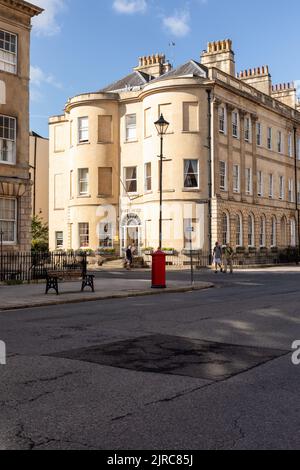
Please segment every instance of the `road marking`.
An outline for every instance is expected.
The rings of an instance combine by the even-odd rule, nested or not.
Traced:
[[[233,284],[244,286],[264,286],[265,284],[260,283],[244,282],[236,282]]]

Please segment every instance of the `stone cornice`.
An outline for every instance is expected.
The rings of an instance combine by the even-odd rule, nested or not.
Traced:
[[[25,1],[21,0],[0,0],[0,5],[5,5],[3,6],[9,7],[15,10],[17,10],[31,17],[37,16],[37,15],[41,14],[44,10],[41,8]]]

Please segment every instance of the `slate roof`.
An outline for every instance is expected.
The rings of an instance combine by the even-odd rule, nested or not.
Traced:
[[[117,81],[98,91],[103,92],[132,91],[136,87],[142,88],[143,87],[150,82],[156,82],[161,80],[170,78],[175,77],[194,76],[196,77],[207,78],[207,69],[203,65],[193,60],[191,60],[186,63],[176,68],[157,78],[155,78],[145,73],[140,71],[136,71]]]
[[[207,78],[207,68],[202,65],[194,60],[191,60],[186,63],[168,72],[155,80],[157,81],[160,80],[175,77],[194,76],[196,77]]]
[[[134,71],[134,72],[119,80],[115,82],[100,90],[102,92],[124,91],[126,90],[130,91],[133,88],[138,87],[142,87],[146,84],[153,79],[153,77],[145,73],[137,71]]]

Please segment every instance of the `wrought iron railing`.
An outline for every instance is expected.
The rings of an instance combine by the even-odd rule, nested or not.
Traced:
[[[79,255],[73,254],[69,254],[62,252],[32,253],[12,253],[4,253],[0,254],[0,281],[3,282],[13,281],[28,282],[46,279],[47,271],[52,270],[59,270],[61,271],[81,268],[85,275],[87,268],[87,257],[85,253]]]

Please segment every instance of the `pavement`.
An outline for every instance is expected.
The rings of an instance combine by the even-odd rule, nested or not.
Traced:
[[[27,284],[11,286],[0,285],[0,299],[1,297],[0,311],[10,310],[24,308],[40,307],[44,306],[96,301],[111,299],[120,299],[128,297],[155,295],[158,293],[166,294],[196,290],[208,289],[214,286],[212,282],[198,281],[193,287],[189,281],[173,280],[169,281],[166,289],[152,289],[150,279],[145,279],[141,271],[138,279],[127,279],[121,277],[123,271],[120,271],[119,278],[112,279],[103,277],[95,279],[95,294],[88,288],[83,292],[81,292],[81,282],[68,282],[59,284],[59,296],[52,290],[45,296],[45,283],[33,284]]]
[[[232,276],[201,272],[195,274],[197,282],[214,280],[215,288],[146,297],[132,297],[66,305],[48,306],[0,313],[0,340],[5,341],[8,353],[6,366],[0,366],[0,449],[48,450],[67,449],[142,450],[255,449],[259,450],[300,449],[300,367],[292,364],[292,343],[300,338],[300,268],[292,267],[236,273]],[[97,282],[129,280],[146,279],[146,273],[110,273],[97,273]],[[169,274],[170,281],[188,283],[188,271]]]

